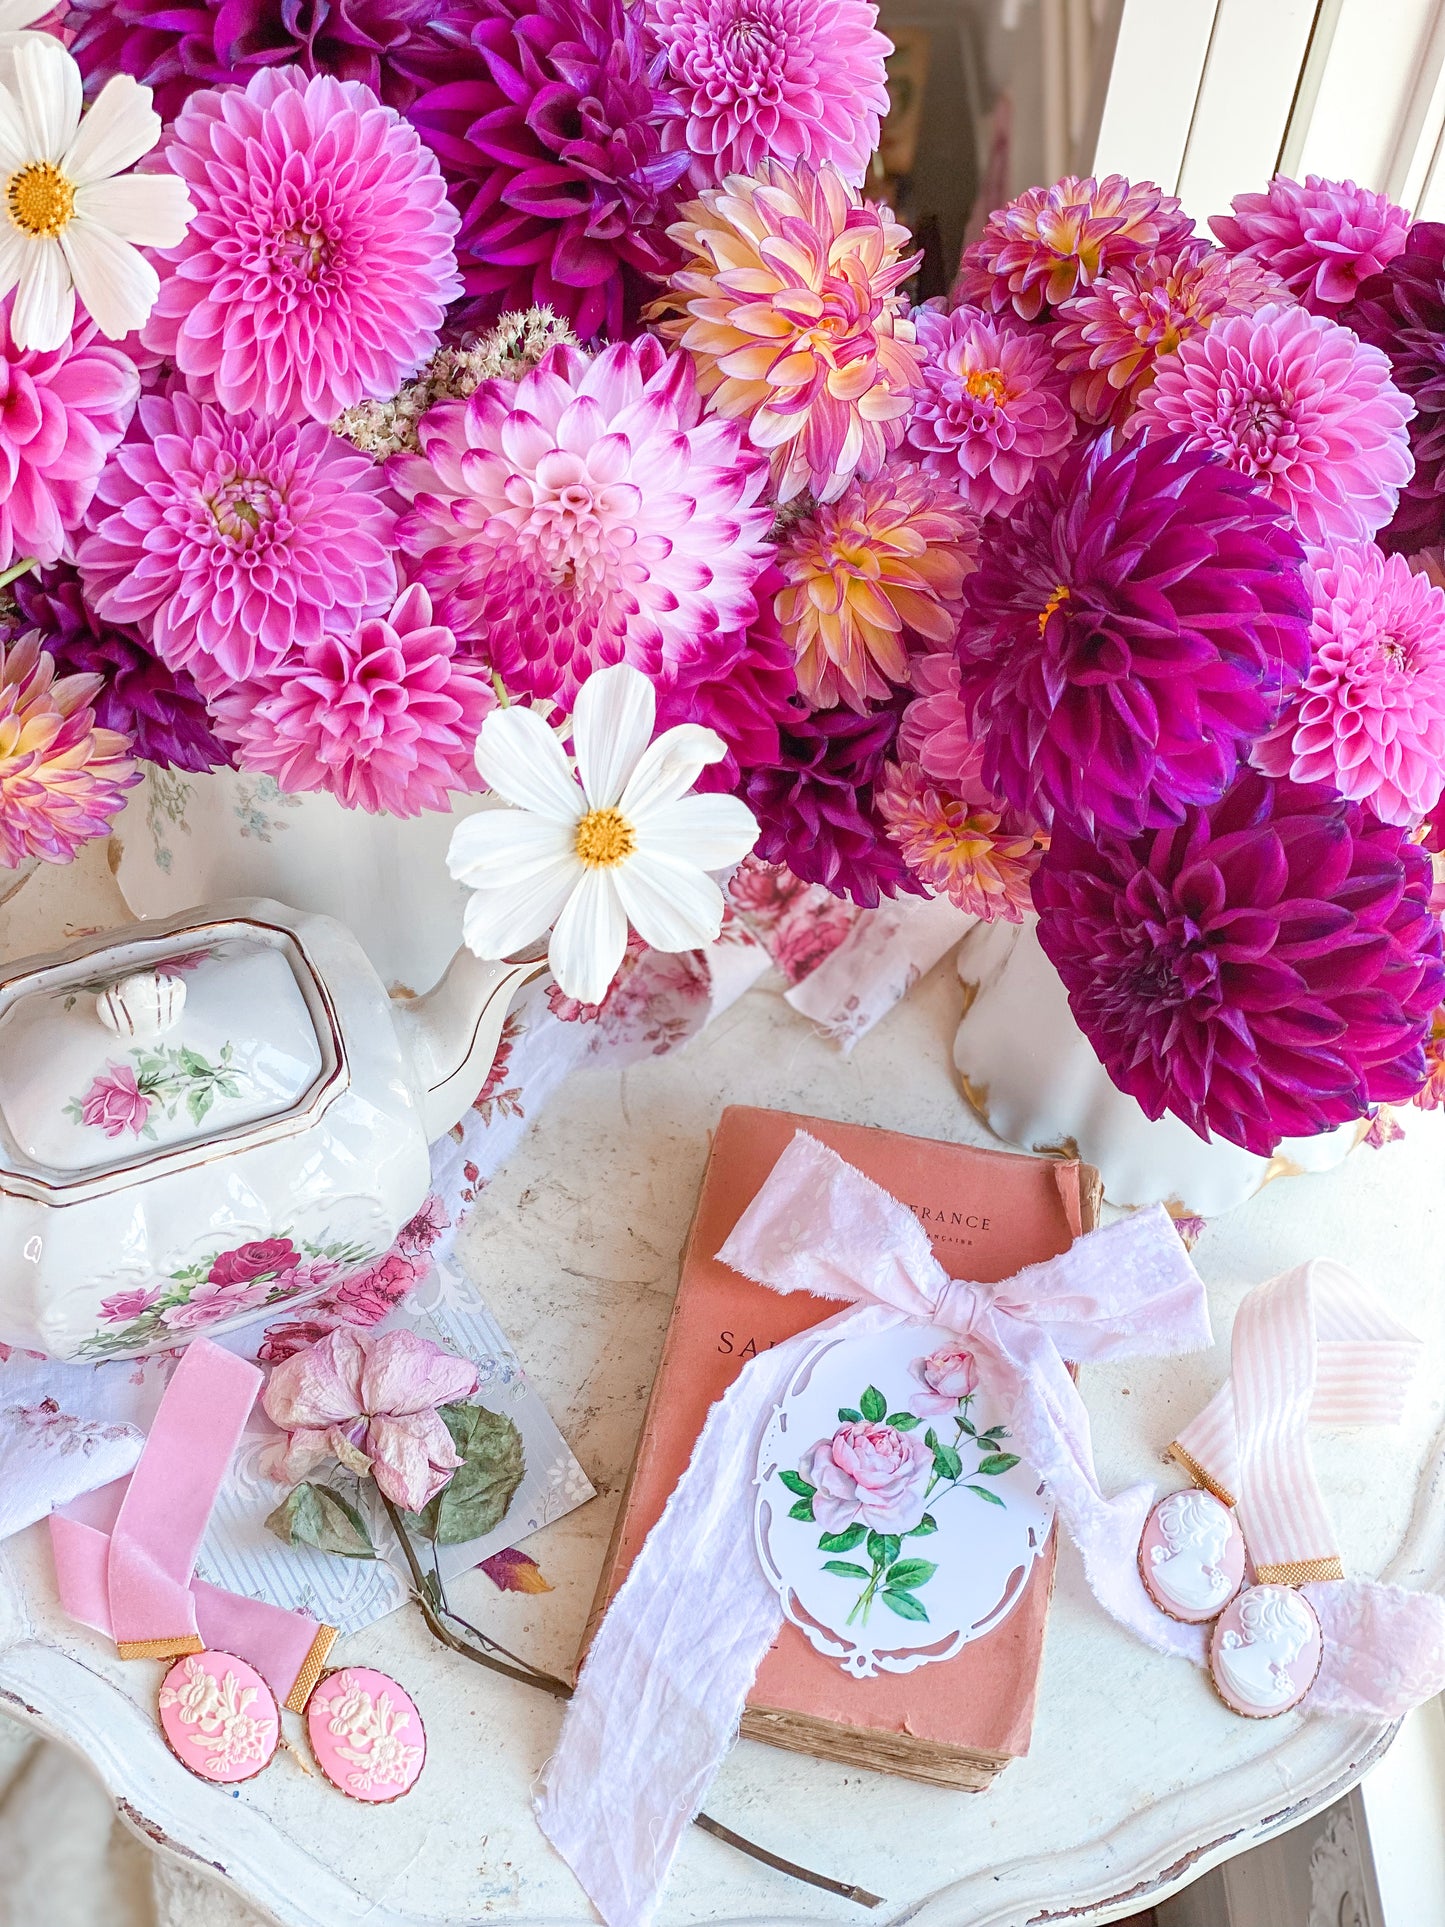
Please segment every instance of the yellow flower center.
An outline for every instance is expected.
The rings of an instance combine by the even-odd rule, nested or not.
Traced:
[[[6,192],[7,209],[13,223],[23,231],[37,238],[53,238],[73,219],[75,188],[50,161],[36,161],[10,176]]]
[[[577,856],[589,868],[609,868],[619,865],[633,854],[635,847],[635,833],[631,824],[614,808],[592,809],[582,817],[577,826],[575,848]]]
[[[1044,633],[1049,619],[1069,597],[1070,591],[1066,585],[1056,584],[1038,618],[1038,628],[1041,638]]]
[[[997,405],[1007,398],[1007,383],[1002,373],[996,369],[984,370],[972,370],[965,376],[964,385],[968,393],[975,398],[988,398]]]

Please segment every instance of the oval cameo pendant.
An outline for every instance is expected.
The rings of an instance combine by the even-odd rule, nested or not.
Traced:
[[[1224,1703],[1243,1717],[1262,1719],[1277,1717],[1297,1707],[1311,1690],[1321,1664],[1323,1639],[1319,1621],[1309,1601],[1296,1589],[1279,1585],[1254,1585],[1241,1592],[1216,1621],[1211,1639],[1209,1661],[1212,1680]]]
[[[1138,1562],[1142,1582],[1153,1603],[1169,1617],[1187,1624],[1203,1624],[1215,1618],[1239,1591],[1244,1579],[1246,1560],[1245,1542],[1233,1510],[1207,1490],[1191,1488],[1171,1493],[1154,1505],[1146,1522],[1139,1547]]]

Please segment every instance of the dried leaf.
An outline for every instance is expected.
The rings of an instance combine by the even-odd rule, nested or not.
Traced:
[[[408,1523],[420,1536],[441,1545],[465,1543],[484,1536],[500,1524],[526,1473],[525,1455],[520,1432],[512,1419],[478,1404],[455,1403],[438,1408],[462,1462],[442,1491],[417,1515],[405,1515]]]
[[[307,1545],[324,1552],[353,1559],[374,1560],[377,1556],[365,1524],[358,1510],[329,1487],[308,1482],[295,1487],[265,1521],[266,1527],[288,1544]]]

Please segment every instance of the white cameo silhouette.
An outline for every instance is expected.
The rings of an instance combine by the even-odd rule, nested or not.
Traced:
[[[1234,1526],[1228,1510],[1209,1494],[1193,1489],[1174,1493],[1160,1505],[1156,1517],[1165,1544],[1150,1548],[1151,1574],[1156,1589],[1168,1601],[1185,1610],[1203,1612],[1222,1607],[1230,1597],[1235,1585],[1223,1562]]]
[[[1280,1587],[1251,1588],[1241,1599],[1238,1609],[1240,1631],[1226,1630],[1218,1642],[1217,1659],[1223,1682],[1242,1704],[1263,1709],[1281,1707],[1295,1697],[1300,1688],[1289,1672],[1315,1633],[1315,1622],[1310,1609],[1295,1591]]]

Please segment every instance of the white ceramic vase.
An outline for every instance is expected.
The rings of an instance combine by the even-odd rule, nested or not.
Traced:
[[[327,794],[284,794],[271,778],[223,768],[199,775],[150,767],[117,824],[117,882],[130,909],[140,918],[161,917],[226,896],[267,896],[300,910],[334,916],[353,930],[388,988],[422,992],[437,981],[460,942],[465,893],[446,873],[446,851],[455,822],[488,804],[489,799],[457,794],[452,811],[401,818],[345,809]]]
[[[1328,1170],[1341,1162],[1358,1141],[1363,1127],[1353,1124],[1313,1137],[1284,1139],[1269,1159],[1220,1140],[1205,1142],[1173,1115],[1154,1121],[1113,1084],[1070,1012],[1064,985],[1040,945],[1032,918],[1023,925],[978,925],[960,946],[959,969],[968,1001],[955,1041],[955,1062],[967,1097],[997,1135],[1029,1151],[1074,1153],[1100,1170],[1107,1199],[1118,1205],[1168,1204],[1178,1215],[1212,1216],[1241,1203],[1277,1175]]]

